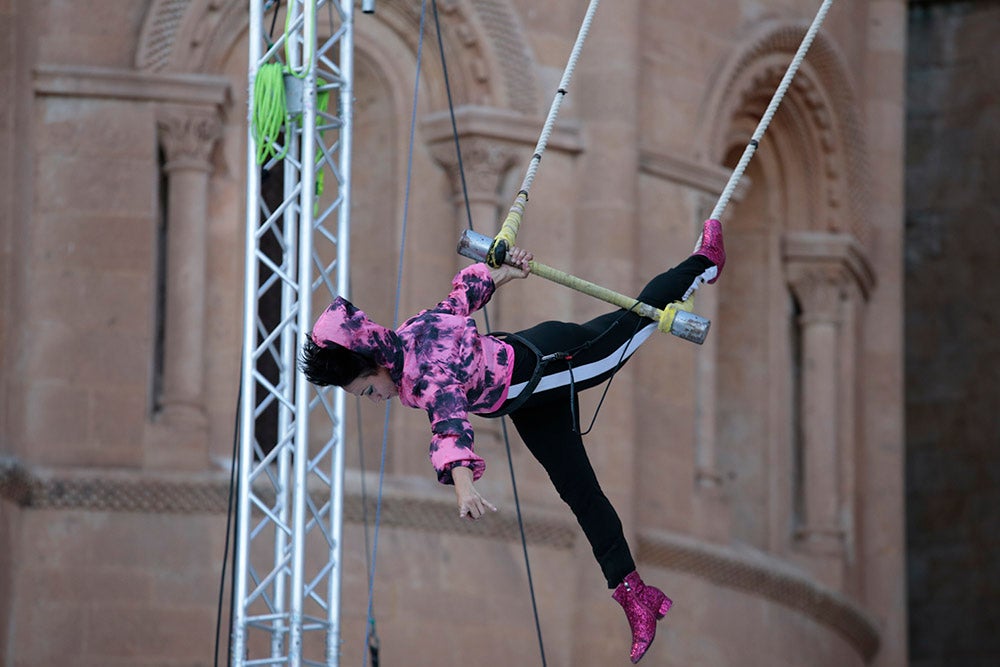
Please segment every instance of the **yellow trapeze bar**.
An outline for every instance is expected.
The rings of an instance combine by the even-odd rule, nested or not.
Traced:
[[[536,261],[530,261],[531,274],[538,276],[627,310],[633,311],[642,316],[657,322],[658,331],[668,332],[699,344],[703,343],[709,327],[709,321],[693,314],[694,298],[693,294],[685,301],[672,303],[662,310],[586,280],[572,275]],[[681,320],[677,320],[680,312],[688,314]]]
[[[529,261],[532,274],[588,295],[624,309],[632,311],[657,323],[660,330],[699,344],[704,342],[711,322],[693,312],[693,294],[683,303],[677,302],[670,304],[662,310],[575,276],[536,261]],[[497,240],[470,230],[465,230],[460,239],[457,250],[460,255],[482,262],[495,248]]]

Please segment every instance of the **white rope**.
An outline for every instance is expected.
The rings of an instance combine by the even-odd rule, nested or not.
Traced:
[[[809,49],[824,20],[833,0],[824,0],[775,93],[733,172],[718,201],[710,216],[713,219],[720,220],[722,215],[757,148],[763,136]]]
[[[580,55],[582,47],[590,28],[599,0],[591,0],[563,75],[557,92],[551,106],[533,155],[520,190],[527,194],[534,179],[540,161],[549,139],[563,99],[567,93],[570,81]]]

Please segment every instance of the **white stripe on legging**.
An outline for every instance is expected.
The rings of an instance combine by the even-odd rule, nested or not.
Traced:
[[[620,363],[629,358],[639,346],[647,340],[657,327],[656,323],[650,323],[638,332],[626,343],[605,357],[572,369],[572,378],[575,383],[583,382],[611,371]],[[571,377],[570,371],[566,370],[543,377],[533,392],[538,392],[569,385]],[[511,386],[506,400],[518,397],[528,383],[522,382]]]

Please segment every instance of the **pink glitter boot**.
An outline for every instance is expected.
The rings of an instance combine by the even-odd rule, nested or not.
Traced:
[[[721,275],[726,260],[726,256],[723,241],[722,230],[720,221],[713,219],[709,219],[704,222],[702,234],[700,235],[692,254],[704,256],[716,265],[717,269],[716,276],[707,282],[713,285]]]
[[[612,597],[623,607],[632,632],[632,644],[630,653],[631,663],[637,663],[643,656],[655,638],[657,620],[662,619],[672,605],[672,600],[656,587],[645,585],[635,570],[625,577],[615,590]]]

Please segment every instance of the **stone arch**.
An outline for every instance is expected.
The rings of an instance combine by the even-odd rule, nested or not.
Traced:
[[[148,9],[141,29],[134,64],[140,71],[182,73],[216,71],[198,66],[198,54],[206,49],[206,37],[216,37],[221,19],[236,3],[217,0],[153,0]],[[224,35],[226,44],[231,45],[238,37],[238,33]]]
[[[815,158],[816,171],[799,181],[816,200],[807,229],[850,234],[866,247],[870,242],[867,165],[865,142],[853,87],[844,59],[832,41],[820,33],[813,43],[760,147],[760,153],[779,142],[797,150],[783,153],[780,157],[790,167],[797,151],[805,151]],[[699,127],[700,145],[704,147],[705,159],[721,164],[734,149],[744,147],[808,28],[803,23],[769,22],[755,29],[717,72],[703,105],[705,123]]]
[[[485,0],[474,2],[458,0],[446,0],[439,3],[439,18],[442,28],[451,87],[456,104],[500,107],[524,113],[536,112],[536,94],[531,57],[520,26],[520,21],[507,0]],[[378,10],[380,18],[416,53],[418,46],[421,16],[418,3],[391,3]],[[425,19],[424,54],[424,71],[429,74],[432,100],[437,108],[443,107],[447,97],[444,88],[444,76],[437,51],[433,20],[429,14]]]
[[[845,559],[852,539],[843,517],[850,516],[853,494],[849,477],[855,445],[850,425],[858,398],[853,392],[860,324],[875,276],[868,258],[871,244],[864,135],[847,66],[834,44],[820,33],[792,83],[746,174],[751,184],[726,232],[731,274],[720,290],[717,371],[728,379],[718,390],[717,433],[720,468],[732,492],[732,527],[734,538],[778,554],[798,556],[814,546],[826,555]],[[774,21],[758,25],[717,71],[705,100],[698,140],[707,161],[732,166],[744,149],[806,32],[806,25]],[[818,424],[819,404],[828,417]],[[802,508],[811,505],[815,509],[808,518]],[[813,373],[820,366],[837,371]]]
[[[442,26],[453,95],[457,103],[500,107],[527,114],[537,111],[537,94],[531,56],[516,13],[507,0],[443,0],[439,4],[439,19]],[[214,72],[246,27],[245,0],[154,0],[147,13],[141,32],[135,61],[137,69],[154,72]],[[415,53],[419,41],[420,7],[418,3],[393,2],[380,5],[374,15],[355,14],[355,28],[363,31],[366,20],[383,22]],[[429,73],[431,98],[435,106],[443,106],[447,98],[430,15],[425,17],[425,46],[432,50],[424,55],[424,66]]]

